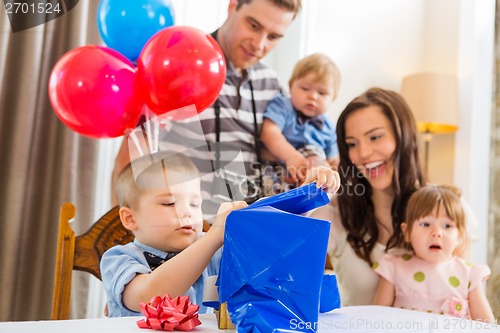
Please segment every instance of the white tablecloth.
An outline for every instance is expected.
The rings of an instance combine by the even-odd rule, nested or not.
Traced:
[[[500,326],[488,325],[475,321],[414,311],[377,306],[352,306],[339,309],[320,315],[320,319],[317,325],[318,332],[429,332],[466,332],[485,331],[500,332]],[[54,321],[0,322],[0,333],[20,332],[41,333],[70,333],[74,332],[97,333],[119,332],[123,333],[134,332],[156,332],[152,330],[139,329],[135,323],[144,317],[124,317],[122,318],[109,318],[74,320]],[[218,331],[215,315],[200,315],[201,325],[191,332],[213,332]],[[290,325],[291,330],[303,328],[303,324],[291,320]],[[234,332],[234,330],[224,330],[225,333]]]

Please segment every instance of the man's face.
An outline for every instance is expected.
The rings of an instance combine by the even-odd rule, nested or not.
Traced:
[[[244,4],[236,11],[237,0],[230,0],[228,11],[228,17],[219,33],[219,42],[226,56],[237,70],[246,69],[255,64],[271,50],[276,46],[279,40],[283,37],[286,30],[294,18],[294,13],[290,12],[283,8],[278,7],[268,0],[253,0],[248,4]]]

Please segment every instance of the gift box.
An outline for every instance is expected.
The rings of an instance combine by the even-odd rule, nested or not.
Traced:
[[[300,215],[310,210],[329,203],[328,196],[313,183],[281,194],[260,200],[244,209],[231,212],[227,218],[224,241],[224,246],[218,283],[220,303],[226,302],[230,317],[239,332],[265,332],[292,331],[317,332],[321,289],[323,279],[330,225],[328,221],[315,219]]]
[[[230,318],[229,315],[227,308],[227,303],[221,303],[219,309],[217,310],[216,308],[215,312],[219,329],[225,330],[226,329],[235,329],[235,327]]]

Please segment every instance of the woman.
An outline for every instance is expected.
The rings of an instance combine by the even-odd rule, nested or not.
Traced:
[[[372,88],[349,103],[338,119],[337,128],[337,136],[340,160],[339,169],[341,188],[330,204],[313,212],[312,217],[325,219],[332,221],[328,251],[334,271],[337,275],[343,305],[362,305],[371,304],[380,278],[372,270],[371,265],[381,257],[385,250],[393,248],[402,236],[401,226],[409,196],[425,183],[418,157],[417,136],[415,121],[410,109],[404,100],[398,93],[378,88]],[[306,182],[311,181],[319,173],[330,172],[325,168],[311,171]]]

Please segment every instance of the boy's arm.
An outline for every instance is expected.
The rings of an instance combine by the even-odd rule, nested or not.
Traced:
[[[223,245],[225,222],[228,214],[233,210],[243,208],[248,205],[244,202],[236,202],[232,203],[223,203],[220,207],[214,223],[206,235],[205,235],[174,257],[163,264],[149,274],[139,274],[126,286],[123,295],[123,304],[132,311],[140,311],[140,302],[148,302],[153,296],[162,296],[168,293],[171,297],[175,297],[184,294],[197,280],[209,263],[213,255]]]
[[[475,288],[469,292],[469,306],[470,314],[472,319],[490,323],[495,325],[495,319],[490,305],[483,291],[481,283]]]
[[[305,176],[305,170],[307,166],[307,159],[290,144],[282,133],[281,129],[270,119],[264,118],[262,126],[261,135],[260,139],[268,150],[275,156],[284,161],[287,167],[287,169],[293,181],[296,182],[298,179],[303,180]],[[303,171],[303,174],[298,171]]]
[[[380,279],[379,284],[374,297],[373,303],[374,305],[393,306],[394,302],[395,290],[394,285],[388,281],[388,280],[381,276]]]

